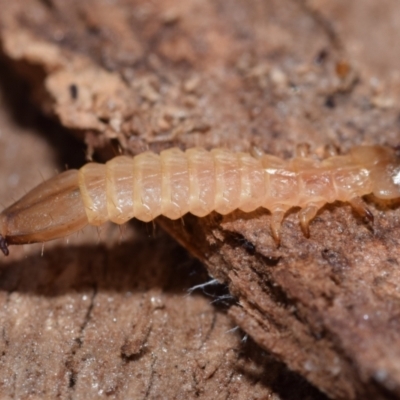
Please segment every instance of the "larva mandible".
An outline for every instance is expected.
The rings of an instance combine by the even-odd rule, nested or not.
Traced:
[[[381,146],[360,146],[354,148],[346,155],[334,155],[320,161],[309,158],[303,153],[288,161],[265,153],[256,158],[246,153],[236,153],[223,149],[215,149],[210,152],[200,148],[189,149],[184,152],[176,148],[166,150],[157,155],[151,152],[145,152],[135,157],[119,156],[104,164],[90,163],[78,170],[69,170],[39,185],[0,214],[0,248],[7,256],[8,245],[47,241],[66,236],[81,229],[88,224],[98,226],[109,220],[120,225],[133,218],[149,222],[161,214],[175,220],[189,212],[200,217],[215,211],[221,214],[226,214],[238,209],[249,212],[261,207],[271,210],[271,233],[279,243],[280,226],[286,212],[293,207],[300,207],[299,220],[304,233],[308,236],[308,225],[322,205],[336,201],[349,202],[360,215],[372,221],[373,216],[360,197],[372,193],[379,199],[400,198],[400,161],[394,149]]]

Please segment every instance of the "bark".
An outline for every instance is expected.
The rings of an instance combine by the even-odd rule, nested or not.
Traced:
[[[30,0],[9,2],[1,1],[0,32],[3,54],[13,68],[31,83],[34,102],[87,144],[89,157],[95,151],[105,160],[118,150],[132,155],[150,147],[154,151],[173,146],[223,146],[247,152],[255,145],[280,157],[291,157],[297,143],[308,142],[319,156],[325,144],[333,144],[344,151],[359,143],[399,145],[399,81],[396,48],[400,37],[396,22],[400,16],[400,6],[394,0],[357,2],[280,0],[168,1],[149,2],[136,0],[71,2]],[[323,208],[312,224],[310,239],[305,238],[298,225],[295,211],[284,220],[281,245],[278,249],[269,232],[270,213],[261,210],[248,214],[236,212],[224,217],[216,214],[200,219],[189,215],[181,221],[172,222],[160,217],[159,223],[207,266],[209,274],[226,285],[235,299],[228,312],[234,322],[262,348],[331,397],[341,399],[400,398],[399,281],[400,202],[387,204],[366,198],[376,218],[372,228],[356,217],[348,205],[336,203]],[[40,375],[54,394],[84,396],[91,387],[92,395],[110,394],[118,397],[141,393],[146,397],[210,396],[211,391],[221,387],[220,397],[250,396],[265,396],[275,380],[265,384],[266,364],[261,365],[263,384],[254,386],[249,377],[233,388],[240,358],[237,336],[227,341],[228,318],[208,306],[202,297],[196,305],[177,299],[174,281],[176,264],[182,255],[169,254],[173,243],[164,238],[157,253],[139,234],[139,244],[133,245],[138,269],[124,279],[122,259],[129,257],[127,246],[118,247],[107,235],[107,246],[88,259],[94,248],[81,245],[49,253],[48,263],[33,282],[23,281],[29,261],[18,261],[4,276],[4,302],[31,301],[18,309],[30,313],[41,309],[44,300],[50,329],[31,332],[30,351],[4,375],[3,382],[32,356],[38,361],[23,382],[13,379],[12,387],[22,391],[32,377]],[[4,347],[24,332],[7,311],[4,316]],[[198,351],[210,352],[210,332],[215,336],[216,361],[199,361]],[[62,325],[67,312],[75,315],[67,334],[50,326]],[[67,275],[52,264],[76,256]],[[210,320],[183,319],[186,314],[203,315],[202,306],[207,308]],[[65,356],[50,368],[48,362],[57,347]],[[137,308],[128,311],[129,297],[134,287]],[[31,391],[43,390],[35,381],[29,387]],[[197,350],[182,362],[182,352]],[[166,270],[159,272],[158,264],[167,263]],[[174,392],[165,391],[171,381]],[[293,392],[303,386],[294,382]],[[306,387],[313,397],[321,395]],[[143,282],[140,290],[136,289],[135,282]]]

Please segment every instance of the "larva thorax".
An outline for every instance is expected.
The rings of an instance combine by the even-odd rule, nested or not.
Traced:
[[[279,241],[279,228],[285,213],[292,207],[300,207],[299,218],[304,232],[308,234],[308,224],[323,205],[337,200],[348,202],[362,215],[371,219],[372,215],[359,197],[372,193],[377,197],[387,199],[400,197],[400,163],[393,149],[379,146],[355,147],[346,155],[336,155],[320,161],[300,155],[290,160],[264,154],[256,158],[247,153],[236,153],[223,149],[215,149],[210,152],[200,148],[192,148],[184,152],[176,148],[169,149],[157,154],[146,152],[135,157],[119,156],[104,164],[90,163],[79,170],[68,171],[40,185],[0,214],[0,248],[5,249],[7,244],[44,241],[68,235],[88,224],[98,226],[109,220],[121,225],[133,217],[148,222],[160,215],[173,219],[179,218],[189,212],[201,218],[213,211],[226,215],[238,208],[248,213],[260,207],[266,208],[272,212],[271,227],[273,236]]]

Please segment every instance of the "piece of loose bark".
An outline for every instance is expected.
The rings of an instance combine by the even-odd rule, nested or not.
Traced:
[[[31,1],[1,3],[0,31],[4,54],[34,86],[34,97],[44,110],[56,116],[65,127],[75,130],[89,144],[89,153],[114,141],[123,152],[134,154],[148,147],[155,150],[176,145],[184,148],[196,145],[207,147],[223,146],[248,152],[253,144],[278,156],[289,157],[297,143],[309,142],[317,155],[321,155],[324,144],[334,144],[344,151],[359,143],[399,145],[399,77],[393,72],[397,67],[384,18],[375,21],[375,3],[371,0],[363,2],[364,18],[358,18],[359,6],[342,1],[213,1],[161,2],[129,1],[109,3],[99,1],[77,2]],[[229,311],[236,323],[260,345],[333,398],[400,398],[400,362],[398,273],[400,230],[399,203],[383,204],[367,198],[375,217],[373,229],[358,219],[347,205],[337,204],[325,207],[311,225],[311,238],[306,239],[298,226],[295,213],[290,214],[283,225],[281,246],[278,250],[269,232],[269,212],[259,210],[250,214],[236,212],[224,217],[214,215],[201,219],[189,216],[176,223],[160,218],[162,226],[205,263],[211,275],[227,285],[238,301]],[[400,8],[396,2],[385,1],[378,9],[383,16],[399,16]],[[364,36],[371,31],[371,22],[378,38],[379,54]]]

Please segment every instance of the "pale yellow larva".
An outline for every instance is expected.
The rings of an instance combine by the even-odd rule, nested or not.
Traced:
[[[371,220],[373,216],[361,200],[361,196],[372,193],[378,198],[391,199],[400,197],[400,161],[393,149],[379,146],[354,147],[347,155],[337,155],[318,161],[301,155],[290,160],[284,160],[274,156],[263,154],[256,158],[247,153],[236,153],[223,149],[215,149],[209,152],[198,147],[184,151],[174,148],[164,151],[159,155],[149,152],[143,153],[135,157],[119,156],[104,164],[90,163],[79,170],[67,171],[41,184],[0,214],[0,249],[8,255],[8,245],[48,241],[71,234],[89,224],[98,226],[109,220],[121,225],[132,218],[149,222],[161,214],[174,220],[189,212],[201,218],[213,211],[226,215],[238,208],[248,213],[260,207],[269,209],[272,214],[271,223],[271,233],[278,242],[280,226],[286,212],[293,207],[300,207],[299,218],[303,230],[308,236],[308,225],[323,205],[337,200],[350,203],[359,214]]]

